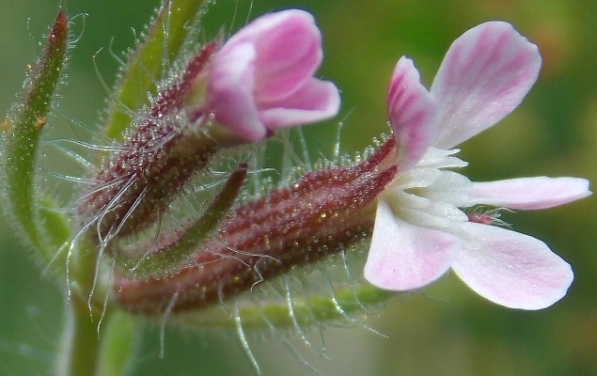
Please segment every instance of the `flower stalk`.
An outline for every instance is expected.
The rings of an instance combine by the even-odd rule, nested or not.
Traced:
[[[88,310],[79,308],[74,306],[67,307],[65,326],[63,334],[62,345],[60,352],[60,356],[57,360],[56,367],[58,376],[98,376],[97,370],[100,363],[100,349],[103,343],[98,340],[98,336],[103,336],[103,330],[98,331],[97,322],[90,319]]]

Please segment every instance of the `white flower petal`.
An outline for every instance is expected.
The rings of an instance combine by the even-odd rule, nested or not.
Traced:
[[[441,177],[443,171],[433,168],[412,168],[399,173],[399,175],[391,185],[392,188],[399,188],[404,190],[412,188],[419,188],[431,186]]]
[[[468,163],[458,158],[453,156],[459,152],[459,149],[453,149],[449,150],[430,147],[424,156],[419,162],[416,167],[427,168],[435,168],[442,169],[459,168],[466,167]]]
[[[513,209],[528,210],[544,209],[565,204],[586,197],[590,195],[588,180],[579,178],[563,177],[556,178],[542,177],[533,177],[529,178],[523,178],[503,180],[491,182],[475,183],[466,189],[466,193],[474,200],[478,203]]]
[[[537,46],[531,43],[521,35],[508,23],[494,21],[479,25],[467,31],[453,43],[446,55],[430,90],[437,100],[438,106],[438,122],[440,126],[434,146],[447,149],[451,148],[490,127],[507,115],[518,106],[538,77],[541,61]]]
[[[429,208],[432,204],[431,200],[425,197],[419,196],[408,192],[401,189],[386,189],[380,197],[384,199],[392,208],[395,213],[401,214],[404,210],[411,209],[425,209]]]
[[[439,231],[416,226],[404,221],[396,216],[386,201],[380,200],[378,206],[376,220],[370,249],[364,273],[366,279],[375,286],[385,289],[399,291],[418,289],[434,281],[447,271],[460,244],[458,237]]]
[[[506,307],[530,310],[542,309],[552,305],[563,297],[573,280],[573,275],[570,265],[550,250],[546,244],[532,237],[497,227],[474,223],[466,223],[463,227],[470,237],[470,241],[452,264],[452,268],[461,279],[475,292],[493,302]]]
[[[468,220],[467,215],[453,205],[439,201],[439,202],[428,200],[428,206],[424,208],[415,208],[411,206],[394,211],[400,214],[401,218],[414,225],[426,228],[433,228],[448,231],[452,233],[457,233],[459,224]]]

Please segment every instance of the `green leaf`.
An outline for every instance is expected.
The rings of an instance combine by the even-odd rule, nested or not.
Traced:
[[[190,27],[209,1],[210,0],[165,0],[154,22],[150,27],[145,39],[130,56],[120,81],[115,90],[115,99],[110,104],[108,120],[105,131],[108,138],[121,141],[125,131],[130,125],[132,118],[130,113],[138,110],[148,103],[148,93],[156,94],[156,83],[161,80],[165,61],[169,66],[178,56],[190,31]]]

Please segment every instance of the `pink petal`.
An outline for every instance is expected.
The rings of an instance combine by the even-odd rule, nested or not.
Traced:
[[[291,95],[302,87],[305,80],[309,80],[320,64],[323,56],[321,45],[321,36],[312,16],[304,11],[291,10],[276,14],[280,20],[280,24],[264,33],[256,42],[257,57],[256,64],[256,101],[265,102],[283,99]]]
[[[585,179],[566,177],[555,178],[543,177],[533,177],[531,178],[522,178],[480,183],[475,183],[470,187],[465,189],[465,193],[474,201],[481,204],[485,204],[500,207],[523,210],[532,210],[543,209],[561,205],[589,196],[591,193],[589,190],[589,181]]]
[[[256,54],[252,44],[246,44],[237,44],[235,49],[230,50],[225,53],[217,53],[212,63],[210,80],[209,80],[207,97],[209,101],[208,106],[209,110],[215,114],[215,120],[226,127],[236,135],[251,141],[260,140],[266,136],[266,128],[259,120],[259,115],[253,95],[254,83],[254,62]]]
[[[311,14],[300,10],[292,9],[284,11],[267,14],[258,18],[244,27],[231,37],[223,47],[221,52],[226,53],[240,45],[247,43],[253,44],[256,51],[256,59],[255,64],[256,70],[256,101],[271,101],[287,96],[291,93],[315,72],[322,60],[321,35]]]
[[[506,116],[517,107],[537,79],[541,64],[541,59],[537,47],[522,36],[507,23],[494,21],[482,24],[467,31],[453,43],[446,55],[431,88],[431,92],[437,99],[439,108],[438,119],[440,127],[434,146],[447,149],[451,148],[490,127]]]
[[[434,139],[437,131],[436,115],[437,107],[434,98],[420,82],[419,73],[410,58],[402,57],[398,62],[394,70],[388,90],[387,97],[388,116],[396,139],[398,152],[398,164],[401,169],[412,167],[421,159]]]
[[[292,126],[296,125],[309,123],[333,117],[338,113],[341,101],[338,90],[333,83],[319,80],[311,77],[303,86],[290,97],[273,107],[263,109],[260,113],[260,120],[270,129]]]
[[[564,297],[573,280],[573,273],[569,264],[551,251],[546,244],[532,237],[498,227],[468,222],[463,228],[470,235],[470,242],[452,264],[452,268],[456,273],[472,290],[489,300],[505,307],[532,310],[546,308]]]
[[[249,141],[255,141],[268,137],[275,128],[300,125],[329,118],[337,114],[340,104],[339,93],[334,84],[316,79],[312,76],[322,60],[321,35],[310,13],[298,10],[289,10],[262,16],[246,26],[228,40],[220,50],[215,53],[211,65],[207,96],[207,110],[215,115],[216,121],[230,130],[236,135]]]
[[[447,233],[423,227],[416,226],[404,221],[395,215],[386,201],[379,200],[371,246],[363,275],[372,284],[383,289],[401,291],[421,288],[437,279],[447,271],[460,243],[458,238]]]

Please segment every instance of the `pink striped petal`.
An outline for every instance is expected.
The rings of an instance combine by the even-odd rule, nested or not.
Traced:
[[[452,235],[439,231],[413,225],[396,216],[387,202],[379,200],[372,241],[364,271],[365,278],[371,283],[379,288],[398,291],[417,289],[425,286],[442,276],[448,269],[460,244],[459,239]]]
[[[340,107],[341,101],[338,90],[334,84],[330,82],[317,79],[311,78],[299,89],[290,97],[283,101],[283,106],[277,107],[266,108],[261,111],[259,116],[262,123],[267,124],[270,129],[293,126],[317,121],[335,116],[338,112]]]
[[[564,297],[573,280],[573,273],[569,264],[551,251],[546,244],[532,237],[498,227],[474,223],[467,223],[463,227],[470,237],[470,241],[452,264],[452,269],[470,288],[480,295],[493,302],[509,308],[532,310],[546,308]]]
[[[280,12],[268,14],[259,18],[254,22],[241,29],[237,35],[247,33],[254,40],[257,56],[255,63],[256,67],[256,100],[261,103],[279,100],[290,95],[300,88],[303,82],[311,77],[319,66],[323,57],[321,46],[321,35],[311,14],[298,10],[289,10]]]
[[[312,76],[322,61],[321,35],[311,14],[300,10],[287,10],[260,17],[240,30],[237,34],[231,37],[213,57],[207,91],[207,111],[215,115],[215,120],[236,135],[249,141],[257,141],[269,136],[279,127],[297,126],[329,118],[337,114],[340,106],[339,92],[335,85],[329,82],[318,80]]]
[[[423,156],[433,141],[437,132],[437,125],[436,120],[437,106],[434,98],[420,82],[419,73],[410,58],[402,57],[398,62],[394,70],[387,95],[388,117],[393,130],[397,145],[398,155],[398,166],[402,169],[414,166]]]
[[[251,141],[263,139],[266,134],[266,126],[259,121],[259,110],[253,98],[254,86],[254,62],[256,55],[253,45],[247,43],[243,44],[237,44],[235,48],[225,54],[216,54],[211,70],[211,76],[208,87],[209,110],[215,114],[215,120],[229,128],[234,134]]]
[[[545,177],[533,177],[529,178],[523,178],[503,180],[491,182],[475,183],[471,186],[465,189],[465,193],[474,201],[480,204],[485,204],[500,207],[523,210],[533,210],[549,208],[565,204],[588,196],[592,193],[589,190],[589,181],[585,179],[566,177],[553,178]]]
[[[453,43],[446,55],[430,90],[438,102],[438,121],[440,125],[439,133],[433,146],[440,148],[449,149],[490,127],[510,113],[513,109],[517,107],[537,79],[541,64],[541,59],[537,47],[522,36],[508,23],[495,21],[482,24],[467,31]]]

